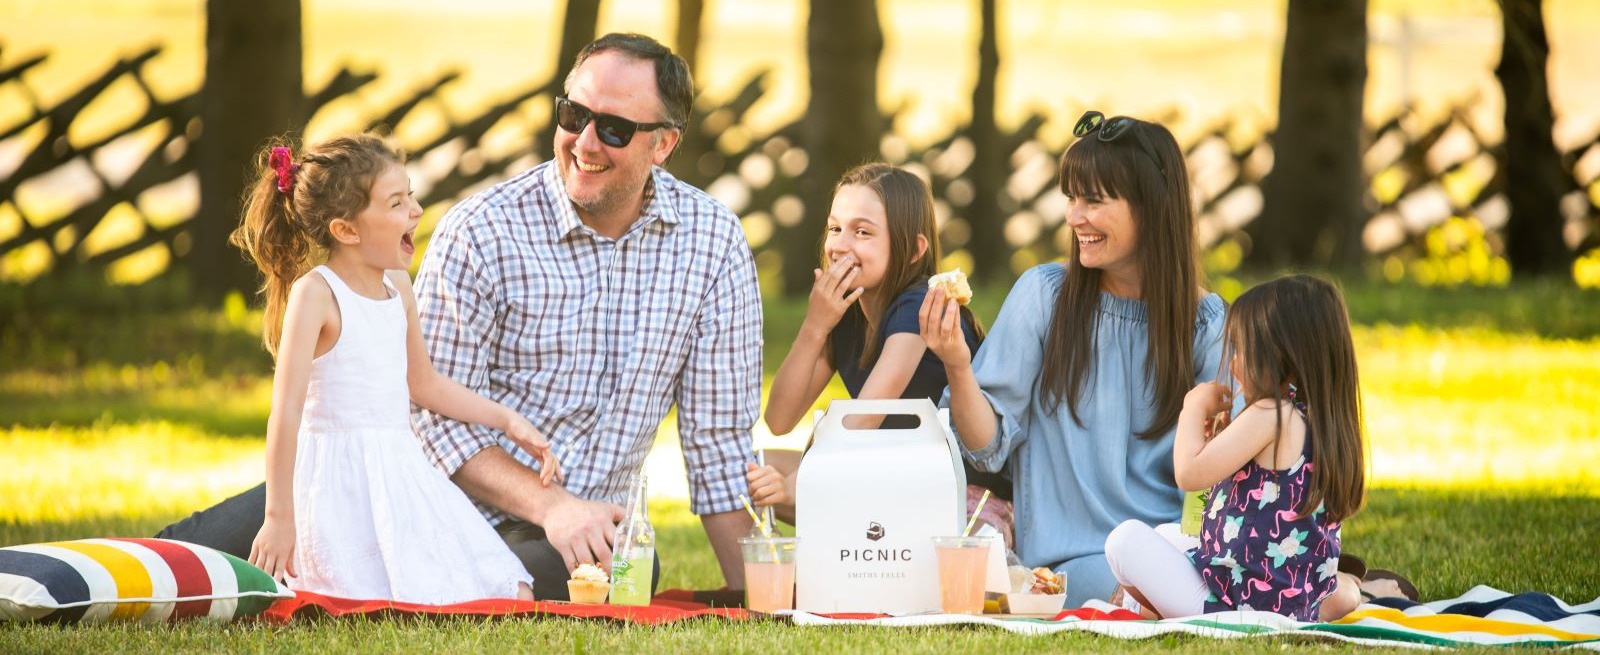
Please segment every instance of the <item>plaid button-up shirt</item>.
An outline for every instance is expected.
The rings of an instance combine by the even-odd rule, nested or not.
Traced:
[[[745,463],[753,461],[750,428],[758,418],[761,387],[762,313],[753,259],[738,219],[721,204],[659,168],[654,169],[642,215],[619,240],[600,236],[580,221],[554,165],[546,163],[456,204],[441,220],[424,257],[415,285],[422,331],[438,372],[523,414],[549,438],[566,474],[565,488],[580,498],[620,502],[640,468],[671,405],[679,407],[678,424],[695,514],[735,511],[746,488]],[[535,470],[535,460],[497,431],[416,408],[412,421],[433,464],[451,475],[483,448],[500,447]],[[489,521],[500,524],[509,514],[480,504]]]

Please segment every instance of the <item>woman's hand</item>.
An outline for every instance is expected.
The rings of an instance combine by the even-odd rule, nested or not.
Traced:
[[[774,467],[769,465],[759,467],[754,464],[747,464],[747,481],[752,504],[759,507],[774,506],[794,506],[794,498],[785,476]]]
[[[920,333],[929,350],[935,354],[947,368],[970,366],[972,354],[966,340],[961,324],[960,306],[956,301],[947,298],[942,289],[932,289],[926,295],[919,314]]]
[[[541,462],[540,473],[541,483],[548,487],[552,481],[563,481],[559,461],[554,454],[546,437],[540,432],[525,418],[512,412],[506,430],[507,436],[520,447],[537,457]]]
[[[1195,386],[1185,397],[1182,411],[1198,417],[1203,417],[1208,426],[1208,439],[1210,434],[1221,430],[1221,426],[1216,426],[1213,419],[1219,412],[1223,412],[1232,406],[1232,391],[1226,387],[1215,382],[1206,382]]]
[[[847,254],[834,262],[826,269],[814,269],[815,282],[809,297],[806,320],[825,332],[830,331],[836,326],[849,306],[857,301],[864,292],[864,288],[851,286],[859,274],[860,267],[853,256]]]
[[[285,580],[285,574],[292,577],[298,575],[293,566],[296,535],[293,518],[274,518],[269,516],[264,522],[252,545],[248,560],[253,565],[265,572],[274,579],[281,581]]]

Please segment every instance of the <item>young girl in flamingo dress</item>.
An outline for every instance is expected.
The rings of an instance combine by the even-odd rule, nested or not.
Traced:
[[[947,384],[945,368],[920,336],[920,311],[941,258],[931,191],[916,174],[885,163],[868,163],[848,171],[837,183],[823,240],[822,260],[799,333],[775,376],[763,419],[775,435],[790,432],[816,401],[836,373],[853,399],[927,398],[938,404]],[[793,520],[795,472],[751,465],[747,479],[754,504],[771,507],[780,518]],[[998,474],[979,472],[967,465],[969,510],[987,487],[996,498],[985,503],[983,518],[1000,530],[1009,547],[1011,482]],[[976,351],[983,336],[982,326],[965,306],[960,307],[960,328],[970,350]],[[897,427],[893,417],[879,427]]]
[[[412,194],[402,154],[370,134],[332,139],[295,156],[289,147],[272,147],[262,153],[260,168],[234,239],[266,276],[264,342],[276,361],[267,438],[267,496],[265,521],[254,541],[248,560],[295,589],[345,598],[448,604],[483,598],[532,598],[530,575],[457,486],[428,462],[408,422],[410,402],[499,432],[541,459],[544,484],[559,477],[559,465],[546,440],[525,418],[435,372],[420,335],[414,298],[406,271],[415,253],[414,236],[422,211]],[[312,267],[321,252],[327,261]]]
[[[1227,314],[1225,360],[1246,406],[1229,422],[1233,391],[1217,383],[1200,384],[1186,395],[1179,420],[1173,455],[1177,484],[1186,491],[1211,489],[1198,548],[1185,555],[1143,522],[1124,522],[1107,537],[1106,552],[1113,572],[1125,591],[1156,616],[1168,618],[1236,610],[1270,611],[1303,622],[1317,622],[1319,607],[1337,586],[1341,524],[1360,508],[1364,494],[1363,444],[1356,363],[1345,304],[1336,286],[1317,278],[1297,274],[1264,283],[1242,294]]]

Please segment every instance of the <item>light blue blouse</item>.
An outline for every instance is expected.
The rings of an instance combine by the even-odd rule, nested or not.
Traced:
[[[1065,404],[1044,407],[1040,387],[1044,348],[1057,295],[1067,273],[1063,264],[1045,264],[1027,271],[1011,290],[973,364],[976,381],[995,410],[999,429],[989,447],[964,453],[978,470],[997,471],[1004,465],[1015,483],[1016,552],[1027,566],[1047,566],[1067,574],[1068,607],[1077,607],[1090,598],[1107,599],[1117,586],[1103,553],[1106,535],[1123,520],[1138,519],[1151,525],[1178,520],[1183,495],[1174,482],[1172,451],[1175,431],[1170,429],[1157,439],[1141,440],[1134,434],[1149,423],[1154,413],[1153,393],[1146,378],[1148,338],[1145,303],[1104,293],[1096,319],[1098,334],[1094,365],[1079,403],[1080,428]],[[1226,304],[1214,293],[1203,298],[1198,305],[1193,355],[1197,383],[1216,379]]]

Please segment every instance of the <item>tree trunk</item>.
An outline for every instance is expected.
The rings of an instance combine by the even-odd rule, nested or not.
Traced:
[[[704,0],[679,0],[678,5],[676,43],[674,49],[677,54],[685,60],[692,74],[697,72],[697,56],[700,42],[702,17],[704,12]]]
[[[219,0],[207,0],[205,85],[200,97],[200,116],[203,133],[196,143],[201,200],[192,231],[193,243],[188,259],[190,275],[201,298],[213,300],[232,290],[251,292],[257,287],[256,270],[228,242],[228,236],[238,223],[243,191],[248,186],[257,152],[272,135],[302,130],[306,121],[302,69],[301,4],[296,0],[250,4]]]
[[[1510,213],[1505,230],[1506,252],[1514,275],[1569,277],[1573,257],[1562,236],[1564,219],[1560,210],[1560,197],[1575,185],[1562,168],[1559,154],[1553,142],[1553,111],[1548,89],[1547,64],[1550,52],[1542,12],[1542,0],[1501,0],[1503,37],[1500,63],[1495,70],[1505,97],[1503,162]]]
[[[1361,234],[1368,215],[1362,163],[1363,111],[1367,48],[1367,0],[1290,0],[1280,76],[1279,123],[1272,140],[1275,164],[1263,184],[1264,204],[1262,215],[1248,227],[1252,242],[1250,263],[1261,266],[1297,265],[1350,269],[1362,261]]]
[[[810,163],[802,181],[805,218],[782,241],[784,291],[789,295],[806,294],[813,284],[812,270],[818,265],[818,244],[827,221],[833,184],[852,166],[879,158],[883,121],[877,106],[876,76],[883,43],[875,1],[849,0],[811,0],[808,27],[810,97],[807,114],[803,120],[804,142]]]
[[[598,37],[596,33],[601,0],[567,0],[564,16],[561,40],[557,56],[554,80],[557,88],[564,92],[565,80],[570,71],[579,52]],[[557,129],[553,117],[544,138],[535,139],[535,151],[540,160],[550,160],[553,156],[553,130]]]
[[[1013,208],[1002,207],[1000,196],[1009,168],[996,122],[996,82],[999,66],[996,20],[996,0],[980,0],[981,24],[978,73],[973,96],[970,135],[976,149],[970,176],[974,189],[973,201],[965,213],[970,229],[969,249],[974,261],[973,279],[982,283],[997,284],[1010,281],[1011,273],[1009,263],[1011,249],[1005,238],[1005,225]]]

